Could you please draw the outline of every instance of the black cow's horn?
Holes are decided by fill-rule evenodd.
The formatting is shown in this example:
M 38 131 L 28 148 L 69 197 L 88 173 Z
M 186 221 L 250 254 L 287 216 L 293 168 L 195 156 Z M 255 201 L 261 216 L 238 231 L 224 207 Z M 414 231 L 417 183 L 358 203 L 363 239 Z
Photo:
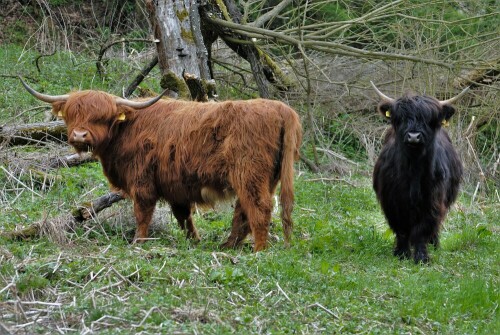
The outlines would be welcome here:
M 470 88 L 470 87 L 471 86 L 467 87 L 461 92 L 457 95 L 449 99 L 443 101 L 439 101 L 440 105 L 442 106 L 452 104 L 459 100 L 465 93 L 467 93 Z
M 36 98 L 40 100 L 45 102 L 50 103 L 61 101 L 65 101 L 69 99 L 69 95 L 63 95 L 53 96 L 40 93 L 36 91 L 32 88 L 25 82 L 21 76 L 19 76 L 19 78 L 21 82 L 27 91 Z
M 370 82 L 371 84 L 374 89 L 379 97 L 383 100 L 389 102 L 393 103 L 396 100 L 394 99 L 389 97 L 381 92 L 375 85 L 371 80 Z
M 146 101 L 134 101 L 122 98 L 117 97 L 115 100 L 117 105 L 122 105 L 130 107 L 136 109 L 140 109 L 148 107 L 152 105 L 162 98 L 161 97 L 169 90 L 164 90 L 161 94 L 156 97 Z

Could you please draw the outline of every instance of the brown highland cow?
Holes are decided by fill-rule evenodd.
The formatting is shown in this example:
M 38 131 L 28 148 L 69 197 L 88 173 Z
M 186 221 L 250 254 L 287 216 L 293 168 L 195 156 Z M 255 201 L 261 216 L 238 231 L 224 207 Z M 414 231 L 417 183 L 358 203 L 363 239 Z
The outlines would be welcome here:
M 137 227 L 134 241 L 140 242 L 148 237 L 148 229 L 157 201 L 163 199 L 168 202 L 181 228 L 187 231 L 187 237 L 198 240 L 199 236 L 193 222 L 192 213 L 194 204 L 210 205 L 219 200 L 233 196 L 237 197 L 230 235 L 222 247 L 237 247 L 251 231 L 254 238 L 254 252 L 266 248 L 272 208 L 272 197 L 279 181 L 281 185 L 280 199 L 282 210 L 281 214 L 286 246 L 290 241 L 292 228 L 293 186 L 293 164 L 298 158 L 302 135 L 300 120 L 296 112 L 282 102 L 262 99 L 203 103 L 155 98 L 148 101 L 135 101 L 123 99 L 100 91 L 91 90 L 74 92 L 59 96 L 50 96 L 36 92 L 22 81 L 27 91 L 40 100 L 51 103 L 55 114 L 63 118 L 68 128 L 68 142 L 79 152 L 91 150 L 101 163 L 105 174 L 112 186 L 122 191 L 133 200 Z

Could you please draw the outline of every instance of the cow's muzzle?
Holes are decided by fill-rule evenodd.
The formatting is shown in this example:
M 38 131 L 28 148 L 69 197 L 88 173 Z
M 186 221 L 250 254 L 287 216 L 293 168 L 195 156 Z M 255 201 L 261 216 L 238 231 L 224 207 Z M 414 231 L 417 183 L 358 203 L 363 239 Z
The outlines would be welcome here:
M 68 140 L 69 144 L 73 146 L 77 151 L 90 151 L 92 147 L 92 137 L 90 133 L 86 130 L 73 130 L 70 135 Z
M 88 131 L 84 130 L 73 130 L 71 134 L 70 141 L 70 142 L 75 143 L 88 143 L 88 140 L 89 136 Z
M 408 132 L 406 135 L 405 139 L 405 143 L 407 144 L 414 145 L 419 145 L 423 143 L 423 137 L 421 133 L 419 132 Z

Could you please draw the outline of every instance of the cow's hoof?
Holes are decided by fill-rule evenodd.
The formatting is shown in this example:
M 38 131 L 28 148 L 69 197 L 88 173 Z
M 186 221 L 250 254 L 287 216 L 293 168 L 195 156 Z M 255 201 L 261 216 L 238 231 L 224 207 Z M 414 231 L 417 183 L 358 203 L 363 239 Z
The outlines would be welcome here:
M 197 233 L 193 235 L 188 233 L 186 237 L 189 240 L 195 243 L 199 243 L 201 240 L 200 236 Z
M 430 243 L 434 248 L 434 249 L 438 249 L 440 245 L 440 241 L 438 236 L 433 236 L 435 237 L 431 238 Z
M 408 259 L 411 257 L 411 253 L 410 249 L 406 248 L 395 248 L 393 254 L 401 260 Z
M 227 240 L 227 241 L 219 245 L 219 249 L 235 249 L 239 244 L 235 241 L 233 241 Z
M 414 256 L 414 260 L 415 264 L 425 264 L 429 263 L 430 259 L 427 253 L 426 252 L 416 251 Z

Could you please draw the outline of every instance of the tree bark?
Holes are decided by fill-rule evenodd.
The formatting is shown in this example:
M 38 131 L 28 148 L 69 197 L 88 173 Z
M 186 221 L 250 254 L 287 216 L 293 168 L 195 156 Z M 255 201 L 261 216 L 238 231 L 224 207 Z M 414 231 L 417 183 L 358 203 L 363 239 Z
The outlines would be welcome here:
M 240 35 L 236 35 L 234 32 L 224 29 L 219 35 L 230 48 L 243 58 L 249 62 L 255 80 L 259 91 L 259 95 L 263 98 L 270 98 L 270 93 L 265 74 L 265 70 L 260 58 L 259 51 L 255 46 L 250 39 Z M 224 19 L 237 23 L 241 23 L 242 16 L 233 0 L 224 0 L 224 4 L 229 15 L 229 16 Z M 219 6 L 213 9 L 225 10 Z M 245 41 L 251 43 L 239 43 L 239 41 Z
M 153 32 L 160 41 L 157 45 L 159 64 L 162 77 L 160 84 L 162 88 L 172 90 L 182 97 L 187 99 L 191 94 L 189 88 L 183 79 L 182 72 L 187 72 L 201 80 L 210 96 L 214 95 L 214 86 L 208 64 L 208 52 L 203 42 L 197 3 L 195 0 L 148 0 L 146 4 L 151 17 Z

